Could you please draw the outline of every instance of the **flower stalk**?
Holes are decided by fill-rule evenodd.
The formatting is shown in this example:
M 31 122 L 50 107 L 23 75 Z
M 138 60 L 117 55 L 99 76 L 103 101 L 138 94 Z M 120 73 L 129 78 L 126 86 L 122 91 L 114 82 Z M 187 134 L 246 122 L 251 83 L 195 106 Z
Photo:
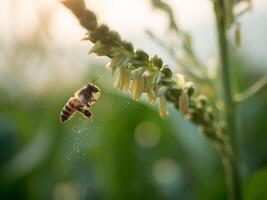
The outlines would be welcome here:
M 210 106 L 206 97 L 202 94 L 194 96 L 195 88 L 193 83 L 185 79 L 183 75 L 179 74 L 174 74 L 168 66 L 164 64 L 161 58 L 156 55 L 151 57 L 145 52 L 141 50 L 136 50 L 131 43 L 123 40 L 117 32 L 110 30 L 108 26 L 99 23 L 94 13 L 86 8 L 83 0 L 63 0 L 63 4 L 73 12 L 78 19 L 80 23 L 88 32 L 83 39 L 91 41 L 94 45 L 89 52 L 94 53 L 99 56 L 105 56 L 112 59 L 107 65 L 113 76 L 118 70 L 118 77 L 114 86 L 121 90 L 130 92 L 134 100 L 138 101 L 144 92 L 147 96 L 149 101 L 153 103 L 159 98 L 159 111 L 161 118 L 169 115 L 166 106 L 167 102 L 172 104 L 185 118 L 189 120 L 197 126 L 205 136 L 212 140 L 222 155 L 226 168 L 229 172 L 230 188 L 234 188 L 233 195 L 236 200 L 242 199 L 237 195 L 240 194 L 233 157 L 233 152 L 229 143 L 228 138 L 224 133 L 223 129 L 220 125 L 219 120 L 215 118 L 212 107 Z M 223 80 L 226 93 L 225 103 L 231 107 L 227 111 L 227 117 L 231 130 L 234 130 L 234 121 L 233 123 L 234 113 L 230 110 L 235 107 L 232 103 L 232 98 L 228 68 L 227 45 L 225 38 L 225 22 L 221 15 L 221 10 L 217 16 L 220 39 L 221 53 L 223 69 Z M 191 48 L 190 40 L 186 39 L 187 43 Z M 227 23 L 232 20 L 232 18 L 228 18 Z M 174 30 L 179 30 L 177 26 Z
M 194 98 L 194 85 L 191 81 L 186 81 L 183 75 L 173 73 L 169 67 L 163 63 L 162 59 L 156 55 L 151 57 L 145 52 L 141 50 L 135 50 L 132 43 L 122 40 L 120 36 L 117 32 L 110 30 L 108 26 L 99 23 L 95 14 L 86 8 L 83 0 L 63 0 L 62 3 L 73 12 L 78 19 L 80 23 L 88 32 L 83 39 L 91 41 L 94 45 L 90 50 L 90 53 L 94 53 L 99 56 L 108 56 L 111 60 L 107 65 L 113 75 L 119 70 L 119 75 L 115 85 L 118 89 L 128 91 L 132 93 L 132 98 L 137 101 L 143 93 L 146 93 L 150 102 L 153 103 L 158 97 L 159 99 L 160 116 L 165 117 L 168 113 L 166 109 L 166 103 L 169 102 L 184 116 L 199 127 L 206 136 L 211 139 L 219 145 L 223 144 L 225 140 L 223 134 L 218 134 L 220 129 L 211 109 L 208 105 L 207 99 L 201 95 Z

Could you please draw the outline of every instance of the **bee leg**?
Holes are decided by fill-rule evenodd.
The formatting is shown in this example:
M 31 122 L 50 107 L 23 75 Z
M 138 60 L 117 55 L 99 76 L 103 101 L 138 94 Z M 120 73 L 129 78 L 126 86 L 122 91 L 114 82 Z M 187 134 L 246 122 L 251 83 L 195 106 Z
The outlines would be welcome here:
M 89 107 L 94 104 L 96 104 L 94 103 L 98 100 L 96 99 L 91 99 L 89 103 L 86 105 Z
M 90 120 L 92 119 L 92 114 L 89 110 L 87 107 L 87 109 L 83 107 L 78 107 L 77 110 L 81 113 L 87 118 Z

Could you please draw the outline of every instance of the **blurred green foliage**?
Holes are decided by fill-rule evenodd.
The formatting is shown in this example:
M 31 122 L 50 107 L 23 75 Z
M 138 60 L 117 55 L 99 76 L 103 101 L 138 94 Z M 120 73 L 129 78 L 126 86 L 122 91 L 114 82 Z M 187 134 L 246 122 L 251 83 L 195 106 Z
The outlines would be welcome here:
M 15 101 L 10 101 L 7 93 L 2 93 L 0 124 L 1 162 L 1 170 L 0 199 L 144 199 L 174 199 L 181 196 L 185 199 L 193 199 L 199 195 L 208 196 L 202 192 L 210 192 L 212 197 L 224 196 L 224 191 L 220 189 L 217 194 L 208 187 L 212 185 L 223 186 L 223 177 L 219 161 L 213 156 L 214 161 L 207 159 L 208 165 L 219 168 L 220 174 L 212 184 L 208 183 L 205 176 L 201 170 L 204 164 L 199 164 L 199 173 L 194 163 L 199 162 L 199 159 L 193 159 L 196 152 L 187 152 L 190 147 L 185 147 L 176 129 L 180 117 L 175 111 L 174 115 L 179 118 L 173 122 L 160 119 L 156 110 L 150 106 L 134 102 L 129 98 L 112 92 L 103 86 L 102 96 L 93 109 L 94 120 L 91 124 L 84 118 L 78 114 L 71 120 L 65 124 L 60 124 L 59 113 L 61 108 L 73 91 L 66 91 L 57 95 L 51 93 L 39 98 L 30 98 L 26 95 L 19 96 Z M 193 133 L 190 137 L 201 138 Z M 216 170 L 208 174 L 214 179 L 212 175 Z M 201 187 L 193 184 L 201 183 Z M 192 154 L 191 158 L 186 154 Z M 192 172 L 189 168 L 195 168 Z M 208 142 L 201 139 L 203 143 Z M 196 130 L 191 128 L 191 132 Z M 101 84 L 109 84 L 105 82 Z
M 267 176 L 267 172 L 266 167 L 265 169 L 259 170 L 255 173 L 246 181 L 245 190 L 245 199 L 249 199 L 247 200 L 254 199 L 264 199 L 267 197 L 266 184 Z
M 1 146 L 0 159 L 1 178 L 0 187 L 0 199 L 159 199 L 225 199 L 226 195 L 223 171 L 219 157 L 209 141 L 197 133 L 197 129 L 185 120 L 174 110 L 170 107 L 171 115 L 165 120 L 160 119 L 156 108 L 148 104 L 134 102 L 127 96 L 122 96 L 109 87 L 109 80 L 101 81 L 102 97 L 93 108 L 94 120 L 91 124 L 84 118 L 78 114 L 65 124 L 60 124 L 59 117 L 60 110 L 64 103 L 77 87 L 56 94 L 53 90 L 41 97 L 24 96 L 22 95 L 11 101 L 7 92 L 1 91 L 0 118 L 0 142 Z M 267 160 L 266 147 L 266 92 L 264 92 L 239 107 L 240 117 L 239 122 L 243 124 L 240 128 L 241 153 L 244 179 L 254 171 L 266 165 Z M 254 191 L 253 187 L 262 188 L 266 183 L 265 178 L 260 178 L 254 182 L 249 182 L 248 191 Z M 108 72 L 95 70 L 95 74 L 107 74 Z M 249 199 L 258 195 L 250 192 Z

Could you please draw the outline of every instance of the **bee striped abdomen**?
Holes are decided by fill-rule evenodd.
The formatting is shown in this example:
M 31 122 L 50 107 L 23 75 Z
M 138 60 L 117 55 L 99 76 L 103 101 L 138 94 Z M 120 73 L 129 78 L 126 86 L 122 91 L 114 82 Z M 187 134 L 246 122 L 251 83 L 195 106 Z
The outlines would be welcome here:
M 61 122 L 65 122 L 66 121 L 75 113 L 76 109 L 75 103 L 74 99 L 71 98 L 64 106 L 61 112 L 60 116 Z

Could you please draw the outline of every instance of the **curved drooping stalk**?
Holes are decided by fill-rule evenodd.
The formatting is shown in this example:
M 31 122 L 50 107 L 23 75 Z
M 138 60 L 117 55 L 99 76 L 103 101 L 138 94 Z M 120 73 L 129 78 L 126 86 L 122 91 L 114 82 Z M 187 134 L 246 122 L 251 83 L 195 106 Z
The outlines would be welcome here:
M 208 100 L 202 95 L 194 96 L 194 87 L 193 83 L 186 81 L 181 74 L 176 75 L 168 68 L 158 56 L 149 57 L 149 55 L 143 51 L 134 49 L 131 43 L 123 40 L 117 32 L 110 30 L 108 26 L 99 23 L 94 13 L 86 8 L 83 0 L 64 0 L 64 5 L 70 9 L 78 19 L 81 25 L 87 29 L 88 33 L 84 39 L 91 41 L 94 45 L 89 52 L 95 53 L 99 56 L 106 56 L 111 59 L 108 67 L 114 75 L 116 70 L 119 71 L 119 77 L 115 85 L 118 89 L 131 92 L 134 100 L 138 100 L 143 93 L 146 93 L 150 102 L 154 102 L 156 99 L 160 99 L 160 114 L 163 118 L 167 113 L 165 104 L 169 101 L 184 116 L 193 123 L 199 127 L 204 135 L 213 141 L 221 153 L 222 157 L 229 180 L 229 187 L 231 196 L 236 200 L 241 199 L 238 183 L 238 178 L 233 155 L 232 149 L 227 137 L 224 133 L 213 113 L 212 107 L 208 105 Z M 225 28 L 221 21 L 221 17 L 218 13 L 218 26 L 220 42 L 222 63 L 224 74 L 223 79 L 224 87 L 226 94 L 225 103 L 231 107 L 227 109 L 227 118 L 231 131 L 235 129 L 233 120 L 234 116 L 234 104 L 232 104 L 232 99 L 228 68 L 227 45 L 225 37 Z

